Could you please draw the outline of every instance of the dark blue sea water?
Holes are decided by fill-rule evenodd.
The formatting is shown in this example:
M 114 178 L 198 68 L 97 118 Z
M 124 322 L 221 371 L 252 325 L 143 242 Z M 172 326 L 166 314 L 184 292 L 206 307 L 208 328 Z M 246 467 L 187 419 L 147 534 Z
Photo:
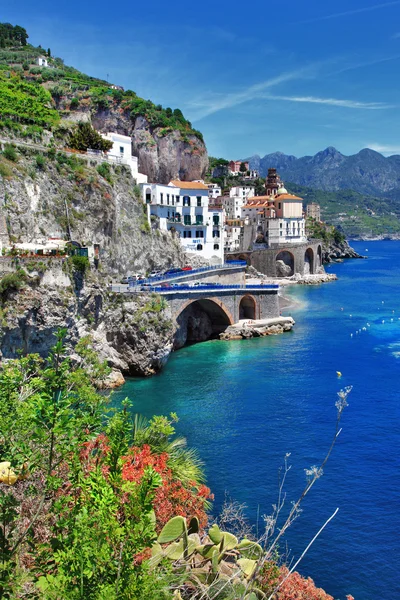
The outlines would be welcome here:
M 248 517 L 255 524 L 258 514 L 270 514 L 277 492 L 278 471 L 286 452 L 290 452 L 291 469 L 287 481 L 287 503 L 297 498 L 305 483 L 305 469 L 321 460 L 329 445 L 334 431 L 336 394 L 343 386 L 354 386 L 342 422 L 343 429 L 323 475 L 304 502 L 302 514 L 289 531 L 286 541 L 294 557 L 298 556 L 326 519 L 339 507 L 339 512 L 309 551 L 299 569 L 336 598 L 343 600 L 348 592 L 358 600 L 400 599 L 400 524 L 400 242 L 364 242 L 353 244 L 369 260 L 350 260 L 328 268 L 339 276 L 339 281 L 314 287 L 293 286 L 288 294 L 300 304 L 285 313 L 294 315 L 296 326 L 292 333 L 248 341 L 226 342 L 213 341 L 185 348 L 174 354 L 163 372 L 152 379 L 129 381 L 115 396 L 116 401 L 128 395 L 134 402 L 135 410 L 147 415 L 177 412 L 180 418 L 178 429 L 199 452 L 206 465 L 208 483 L 216 497 L 214 509 L 217 513 L 227 491 L 233 499 L 246 503 Z M 343 372 L 339 380 L 336 371 Z

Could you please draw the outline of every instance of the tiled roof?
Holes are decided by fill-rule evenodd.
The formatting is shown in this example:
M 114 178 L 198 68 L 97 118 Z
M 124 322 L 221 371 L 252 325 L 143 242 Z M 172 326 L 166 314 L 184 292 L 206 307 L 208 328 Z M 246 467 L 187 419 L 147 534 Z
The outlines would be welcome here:
M 281 194 L 277 196 L 275 196 L 275 199 L 278 199 L 279 201 L 284 200 L 297 200 L 302 201 L 303 199 L 294 195 L 288 193 L 286 194 Z
M 208 186 L 202 183 L 196 182 L 188 182 L 177 180 L 172 180 L 169 185 L 173 185 L 174 186 L 179 187 L 182 189 L 195 189 L 208 190 Z

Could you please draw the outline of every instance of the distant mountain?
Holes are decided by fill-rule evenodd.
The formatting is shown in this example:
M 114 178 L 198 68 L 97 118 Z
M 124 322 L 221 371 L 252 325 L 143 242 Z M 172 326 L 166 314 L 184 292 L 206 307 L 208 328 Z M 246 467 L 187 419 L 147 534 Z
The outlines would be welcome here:
M 385 157 L 379 153 L 367 148 L 352 156 L 345 156 L 333 147 L 329 147 L 313 156 L 306 156 L 299 158 L 277 152 L 262 157 L 255 155 L 249 158 L 250 167 L 258 170 L 261 176 L 265 177 L 269 168 L 273 167 L 277 169 L 283 181 L 289 181 L 316 189 L 332 191 L 351 189 L 363 194 L 391 199 L 400 202 L 400 155 Z

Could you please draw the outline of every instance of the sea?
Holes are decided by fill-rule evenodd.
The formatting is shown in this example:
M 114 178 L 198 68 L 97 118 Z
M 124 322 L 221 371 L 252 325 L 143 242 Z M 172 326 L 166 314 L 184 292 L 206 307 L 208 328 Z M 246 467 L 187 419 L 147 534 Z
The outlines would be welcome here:
M 217 515 L 226 498 L 246 505 L 245 513 L 256 534 L 262 535 L 265 515 L 270 515 L 277 500 L 279 480 L 286 453 L 290 467 L 286 480 L 283 518 L 306 484 L 306 469 L 321 463 L 331 443 L 335 430 L 337 393 L 347 386 L 353 386 L 341 422 L 341 431 L 324 471 L 302 503 L 302 511 L 279 546 L 289 562 L 297 559 L 321 527 L 338 507 L 338 512 L 314 542 L 297 568 L 302 575 L 309 576 L 336 599 L 344 600 L 351 593 L 356 600 L 400 600 L 400 241 L 364 241 L 351 244 L 366 260 L 351 259 L 327 267 L 327 271 L 338 274 L 338 281 L 315 286 L 292 286 L 283 290 L 292 303 L 283 313 L 293 316 L 296 322 L 293 332 L 258 339 L 226 342 L 212 341 L 186 347 L 173 354 L 162 372 L 149 379 L 131 379 L 113 395 L 115 404 L 128 396 L 133 402 L 133 410 L 145 415 L 178 413 L 177 430 L 198 452 L 204 463 L 208 484 L 215 496 L 213 513 Z

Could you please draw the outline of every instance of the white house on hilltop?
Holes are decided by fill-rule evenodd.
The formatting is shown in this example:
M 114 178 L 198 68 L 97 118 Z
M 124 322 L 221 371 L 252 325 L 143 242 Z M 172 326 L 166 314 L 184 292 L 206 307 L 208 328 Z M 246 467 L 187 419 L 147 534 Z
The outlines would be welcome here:
M 199 182 L 185 182 L 178 180 L 172 180 L 168 185 L 154 184 L 141 184 L 143 200 L 150 208 L 150 217 L 158 219 L 158 228 L 165 231 L 174 231 L 179 238 L 182 246 L 185 251 L 198 255 L 215 262 L 222 263 L 224 254 L 224 243 L 223 208 L 209 204 L 209 190 L 206 184 Z
M 121 164 L 125 164 L 130 167 L 132 175 L 138 184 L 147 182 L 147 176 L 139 172 L 138 167 L 138 158 L 132 155 L 132 141 L 130 136 L 126 136 L 115 132 L 110 132 L 102 135 L 105 139 L 113 142 L 113 146 L 107 153 L 107 160 Z
M 39 56 L 36 60 L 36 64 L 43 67 L 48 67 L 48 61 L 47 57 L 43 56 Z

